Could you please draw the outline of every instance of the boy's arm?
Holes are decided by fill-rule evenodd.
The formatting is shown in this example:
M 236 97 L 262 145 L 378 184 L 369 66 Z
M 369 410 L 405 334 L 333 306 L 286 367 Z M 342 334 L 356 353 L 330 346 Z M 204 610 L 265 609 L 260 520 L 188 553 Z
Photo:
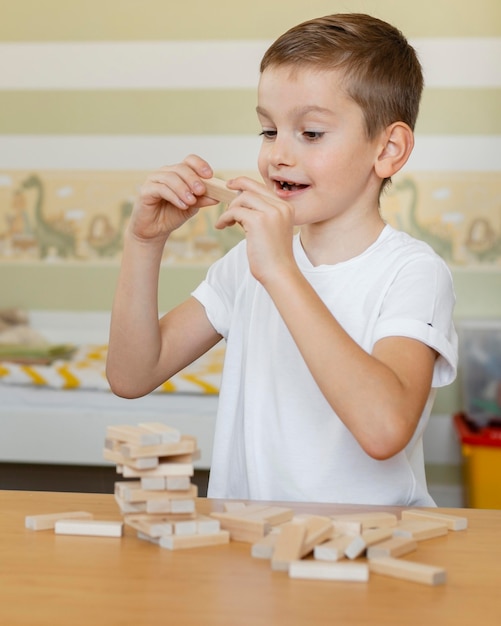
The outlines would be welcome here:
M 377 342 L 371 355 L 362 349 L 342 328 L 300 272 L 294 270 L 287 275 L 283 275 L 268 283 L 266 287 L 280 312 L 319 387 L 329 403 L 366 452 L 375 459 L 389 458 L 403 449 L 412 437 L 427 400 L 430 391 L 436 352 L 420 341 L 403 337 L 388 337 Z
M 159 320 L 157 292 L 160 268 L 163 250 L 170 233 L 196 214 L 200 207 L 211 205 L 217 202 L 207 197 L 203 181 L 212 175 L 212 171 L 206 162 L 195 156 L 190 156 L 181 164 L 159 170 L 148 177 L 136 202 L 125 237 L 121 268 L 113 304 L 106 371 L 112 391 L 120 396 L 133 398 L 147 394 L 209 349 L 221 339 L 209 322 L 202 305 L 191 297 Z
M 436 352 L 422 342 L 404 337 L 390 337 L 378 341 L 371 355 L 362 349 L 344 330 L 299 270 L 292 253 L 293 208 L 255 182 L 240 178 L 229 183 L 230 187 L 243 189 L 242 193 L 221 216 L 216 226 L 221 229 L 238 221 L 246 233 L 248 258 L 252 273 L 268 292 L 273 300 L 321 391 L 331 406 L 365 451 L 374 458 L 381 459 L 387 458 L 402 450 L 412 437 L 430 392 Z
M 111 390 L 117 395 L 130 398 L 142 396 L 150 392 L 204 353 L 221 339 L 208 320 L 203 306 L 194 298 L 190 298 L 159 319 L 157 304 L 157 292 L 159 265 L 155 260 L 150 247 L 145 249 L 134 242 L 127 241 L 124 248 L 124 257 L 113 304 L 106 371 Z

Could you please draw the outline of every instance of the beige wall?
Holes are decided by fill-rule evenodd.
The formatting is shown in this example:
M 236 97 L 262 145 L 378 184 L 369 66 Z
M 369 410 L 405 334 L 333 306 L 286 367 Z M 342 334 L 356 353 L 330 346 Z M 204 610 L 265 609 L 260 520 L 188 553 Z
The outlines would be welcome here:
M 397 24 L 409 38 L 427 44 L 446 44 L 443 62 L 464 67 L 464 77 L 449 83 L 446 69 L 426 87 L 417 134 L 417 145 L 424 146 L 414 165 L 410 163 L 406 174 L 415 180 L 422 191 L 423 179 L 432 175 L 441 177 L 441 187 L 471 201 L 444 210 L 439 228 L 454 230 L 447 218 L 454 214 L 472 220 L 476 211 L 489 217 L 494 234 L 501 239 L 501 190 L 499 161 L 492 164 L 485 147 L 498 155 L 501 142 L 501 84 L 494 68 L 483 82 L 476 77 L 491 61 L 489 51 L 498 50 L 501 33 L 501 4 L 496 0 L 480 0 L 473 4 L 465 0 L 426 0 L 416 3 L 389 0 L 288 2 L 286 11 L 282 2 L 177 1 L 171 0 L 111 1 L 22 0 L 4 5 L 0 25 L 0 59 L 4 70 L 0 83 L 0 239 L 8 253 L 0 256 L 0 306 L 20 306 L 30 309 L 106 310 L 110 307 L 120 255 L 105 259 L 87 254 L 79 258 L 43 260 L 29 255 L 16 257 L 5 247 L 7 226 L 17 182 L 35 172 L 46 181 L 57 173 L 66 183 L 59 188 L 75 187 L 75 178 L 96 170 L 96 177 L 113 178 L 130 170 L 128 184 L 102 209 L 116 227 L 120 200 L 131 200 L 143 173 L 152 167 L 178 158 L 183 149 L 214 148 L 214 164 L 219 170 L 229 169 L 237 159 L 239 169 L 253 167 L 255 130 L 253 72 L 241 64 L 235 70 L 232 50 L 241 51 L 241 42 L 265 44 L 297 21 L 336 11 L 365 11 Z M 484 262 L 463 252 L 450 261 L 455 277 L 458 298 L 457 317 L 501 315 L 500 254 Z M 86 46 L 101 43 L 126 45 L 124 54 L 135 53 L 135 44 L 160 42 L 174 45 L 166 74 L 141 83 L 145 70 L 116 66 L 113 79 L 126 69 L 132 73 L 112 87 L 92 83 L 102 69 L 100 60 L 109 54 Z M 183 262 L 166 263 L 162 271 L 160 303 L 162 311 L 183 299 L 204 275 L 207 259 L 193 259 Z M 184 85 L 180 83 L 182 52 L 199 43 L 230 45 L 226 61 L 214 53 L 213 76 L 195 75 Z M 461 58 L 447 61 L 447 51 L 473 42 L 477 48 L 480 40 L 490 45 L 473 70 Z M 30 72 L 41 46 L 61 46 L 52 73 Z M 59 63 L 72 52 L 71 44 L 79 44 L 80 63 L 68 74 Z M 434 230 L 438 210 L 423 216 L 429 229 Z M 59 215 L 52 206 L 45 209 L 54 222 Z M 82 212 L 82 204 L 73 204 L 66 213 Z M 456 250 L 465 250 L 456 228 Z M 82 77 L 88 64 L 91 68 L 88 84 Z M 445 154 L 434 161 L 436 144 Z M 467 156 L 479 149 L 480 161 Z M 459 166 L 456 145 L 462 153 Z

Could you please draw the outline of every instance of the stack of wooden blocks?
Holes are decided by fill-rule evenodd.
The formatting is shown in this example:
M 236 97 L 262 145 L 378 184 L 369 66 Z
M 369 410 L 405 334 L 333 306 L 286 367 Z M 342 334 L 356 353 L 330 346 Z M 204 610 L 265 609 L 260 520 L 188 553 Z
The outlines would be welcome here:
M 116 464 L 117 470 L 127 480 L 115 482 L 115 498 L 123 515 L 125 524 L 135 529 L 141 539 L 146 539 L 170 550 L 220 544 L 229 542 L 229 533 L 221 529 L 218 520 L 196 513 L 197 486 L 191 482 L 194 472 L 194 461 L 199 454 L 196 438 L 182 434 L 176 429 L 160 423 L 143 423 L 136 426 L 108 426 L 106 434 L 104 458 Z

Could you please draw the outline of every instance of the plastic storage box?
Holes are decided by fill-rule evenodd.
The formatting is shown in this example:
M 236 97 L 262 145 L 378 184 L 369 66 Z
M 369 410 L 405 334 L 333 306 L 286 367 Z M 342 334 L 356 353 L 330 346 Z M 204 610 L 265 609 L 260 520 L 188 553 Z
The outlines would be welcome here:
M 463 400 L 462 409 L 468 420 L 474 422 L 479 426 L 486 426 L 493 420 L 501 420 L 501 320 L 497 319 L 483 320 L 461 320 L 458 326 L 459 336 L 459 361 Z
M 454 415 L 454 424 L 460 440 L 464 465 L 464 481 L 466 505 L 472 508 L 501 509 L 501 422 L 481 427 L 466 417 L 464 413 Z

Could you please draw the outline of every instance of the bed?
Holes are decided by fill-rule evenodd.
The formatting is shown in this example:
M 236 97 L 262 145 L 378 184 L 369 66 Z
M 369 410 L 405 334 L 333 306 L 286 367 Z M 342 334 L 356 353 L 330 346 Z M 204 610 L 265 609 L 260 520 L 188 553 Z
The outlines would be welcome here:
M 142 421 L 161 421 L 197 438 L 201 454 L 195 465 L 196 469 L 210 469 L 212 445 L 224 348 L 221 344 L 146 397 L 133 400 L 120 399 L 110 391 L 104 375 L 109 319 L 109 314 L 98 312 L 30 312 L 30 325 L 54 345 L 71 344 L 76 348 L 70 360 L 58 360 L 43 364 L 23 364 L 4 361 L 0 362 L 0 415 L 2 427 L 0 441 L 0 462 L 65 464 L 63 465 L 107 465 L 102 456 L 106 427 L 112 424 L 136 424 Z

